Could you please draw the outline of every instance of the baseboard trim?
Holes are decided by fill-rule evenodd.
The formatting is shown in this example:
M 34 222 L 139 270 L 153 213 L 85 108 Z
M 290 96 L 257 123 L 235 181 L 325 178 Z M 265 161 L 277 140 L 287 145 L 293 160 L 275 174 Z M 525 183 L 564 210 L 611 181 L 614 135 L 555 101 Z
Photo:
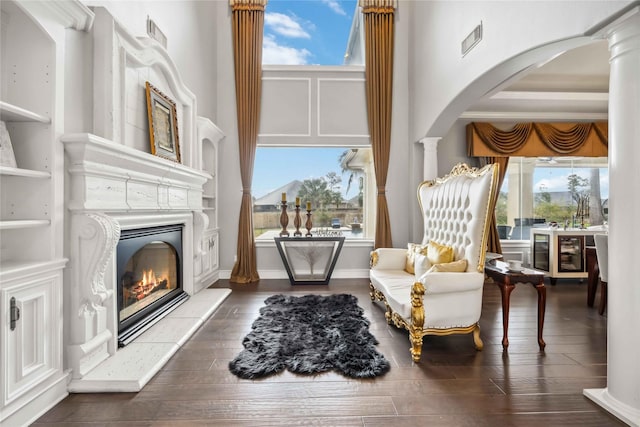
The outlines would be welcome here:
M 18 408 L 5 418 L 0 420 L 0 425 L 13 426 L 26 426 L 31 424 L 68 396 L 67 385 L 69 377 L 69 372 L 66 372 L 53 382 L 46 386 L 46 388 L 34 397 L 31 392 L 20 398 L 31 399 Z M 10 407 L 21 404 L 17 401 L 2 410 L 5 411 L 11 411 Z
M 369 278 L 369 269 L 341 269 L 333 271 L 332 278 L 345 279 L 352 279 Z M 261 279 L 288 279 L 288 276 L 285 270 L 276 270 L 272 269 L 266 270 L 258 270 L 258 274 Z M 220 279 L 229 279 L 231 276 L 231 270 L 220 270 Z
M 640 410 L 630 407 L 612 396 L 608 392 L 608 388 L 604 388 L 602 389 L 584 389 L 583 394 L 588 398 L 619 419 L 631 426 L 636 427 L 640 427 Z

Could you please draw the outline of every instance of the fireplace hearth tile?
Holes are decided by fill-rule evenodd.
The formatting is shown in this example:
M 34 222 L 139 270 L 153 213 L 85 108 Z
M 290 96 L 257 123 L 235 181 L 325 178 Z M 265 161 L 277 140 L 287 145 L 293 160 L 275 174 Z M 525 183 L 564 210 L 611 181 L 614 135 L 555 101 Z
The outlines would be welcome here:
M 138 343 L 134 342 L 125 347 L 118 350 L 115 356 L 111 357 L 97 367 L 79 381 L 70 383 L 70 391 L 75 392 L 136 392 L 141 390 L 144 386 L 168 361 L 179 348 L 178 344 L 170 343 Z
M 208 317 L 218 306 L 212 307 L 220 298 L 225 299 L 230 292 L 230 289 L 216 288 L 206 288 L 196 294 L 197 299 L 191 298 L 186 303 L 181 305 L 166 316 L 169 318 L 189 318 L 193 317 L 193 312 L 200 313 L 200 312 L 204 313 L 209 312 Z
M 146 331 L 135 340 L 135 344 L 150 343 L 175 343 L 182 346 L 204 322 L 194 322 L 193 317 L 187 318 L 172 318 L 168 315 L 157 323 L 158 327 L 152 328 Z
M 214 288 L 216 289 L 204 289 L 191 297 L 175 310 L 157 323 L 126 347 L 118 349 L 115 355 L 107 359 L 82 378 L 78 380 L 72 380 L 69 386 L 69 391 L 74 393 L 113 392 L 136 392 L 141 390 L 144 386 L 169 360 L 179 349 L 213 313 L 227 297 L 232 292 L 228 289 Z

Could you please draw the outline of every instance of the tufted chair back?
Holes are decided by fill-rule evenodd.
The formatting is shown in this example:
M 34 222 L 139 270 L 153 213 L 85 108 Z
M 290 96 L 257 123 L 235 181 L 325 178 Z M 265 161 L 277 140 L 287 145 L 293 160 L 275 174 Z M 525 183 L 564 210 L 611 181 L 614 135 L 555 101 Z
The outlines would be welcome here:
M 494 207 L 492 203 L 498 190 L 497 186 L 498 176 L 498 164 L 490 164 L 478 170 L 462 163 L 453 168 L 450 174 L 438 179 L 424 182 L 418 187 L 418 197 L 424 222 L 424 230 L 423 244 L 433 241 L 453 247 L 456 260 L 465 258 L 468 263 L 467 271 L 483 271 L 490 223 Z

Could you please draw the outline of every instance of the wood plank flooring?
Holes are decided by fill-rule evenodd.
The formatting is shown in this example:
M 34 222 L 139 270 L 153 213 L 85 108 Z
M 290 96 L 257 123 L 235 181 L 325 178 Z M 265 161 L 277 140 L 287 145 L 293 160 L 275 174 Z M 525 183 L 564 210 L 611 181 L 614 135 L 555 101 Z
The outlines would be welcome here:
M 624 425 L 582 395 L 582 389 L 606 387 L 606 317 L 586 305 L 586 283 L 559 280 L 557 286 L 547 286 L 547 304 L 544 337 L 547 344 L 545 351 L 540 353 L 537 344 L 536 292 L 531 286 L 517 285 L 511 299 L 508 352 L 502 350 L 502 317 L 499 288 L 492 284 L 485 285 L 481 329 L 484 351 L 474 351 L 472 336 L 425 337 L 421 363 L 411 362 L 407 333 L 385 323 L 383 306 L 370 302 L 367 279 L 333 279 L 328 286 L 291 286 L 287 280 L 263 280 L 257 284 L 239 285 L 220 280 L 212 287 L 231 287 L 233 292 L 217 311 L 150 382 L 140 393 L 73 394 L 38 419 L 35 426 L 281 426 L 304 425 L 335 426 L 558 426 L 619 426 Z M 242 380 L 231 374 L 226 367 L 242 348 L 242 342 L 266 297 L 276 293 L 308 294 L 350 293 L 357 296 L 371 323 L 371 330 L 380 342 L 378 349 L 392 364 L 391 370 L 383 377 L 373 380 L 353 380 L 332 372 L 310 377 L 285 372 L 262 380 Z

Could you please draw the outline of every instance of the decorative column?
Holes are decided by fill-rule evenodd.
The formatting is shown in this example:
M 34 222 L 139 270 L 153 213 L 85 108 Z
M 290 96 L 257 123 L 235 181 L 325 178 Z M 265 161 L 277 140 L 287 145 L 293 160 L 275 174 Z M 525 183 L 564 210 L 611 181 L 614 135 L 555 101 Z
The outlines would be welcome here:
M 608 38 L 610 53 L 609 120 L 609 173 L 610 181 L 609 204 L 609 253 L 616 256 L 609 256 L 609 282 L 607 315 L 608 347 L 607 387 L 603 389 L 588 389 L 583 391 L 586 396 L 629 425 L 640 426 L 640 370 L 637 363 L 640 358 L 640 343 L 637 338 L 637 332 L 640 328 L 638 284 L 629 275 L 638 258 L 637 246 L 640 239 L 640 229 L 637 223 L 640 207 L 635 189 L 640 188 L 640 175 L 637 168 L 640 163 L 640 94 L 640 6 L 636 5 L 601 31 Z
M 521 158 L 520 162 L 516 162 L 511 159 L 508 170 L 508 186 L 507 209 L 508 215 L 507 224 L 516 227 L 515 221 L 514 212 L 518 212 L 520 218 L 533 218 L 533 174 L 535 167 L 535 158 Z M 519 236 L 523 239 L 528 239 L 529 235 L 521 236 L 517 230 L 515 236 Z
M 438 166 L 437 147 L 438 143 L 441 139 L 441 137 L 424 137 L 419 142 L 423 144 L 424 151 L 423 164 L 423 180 L 430 180 L 434 179 L 438 177 Z

